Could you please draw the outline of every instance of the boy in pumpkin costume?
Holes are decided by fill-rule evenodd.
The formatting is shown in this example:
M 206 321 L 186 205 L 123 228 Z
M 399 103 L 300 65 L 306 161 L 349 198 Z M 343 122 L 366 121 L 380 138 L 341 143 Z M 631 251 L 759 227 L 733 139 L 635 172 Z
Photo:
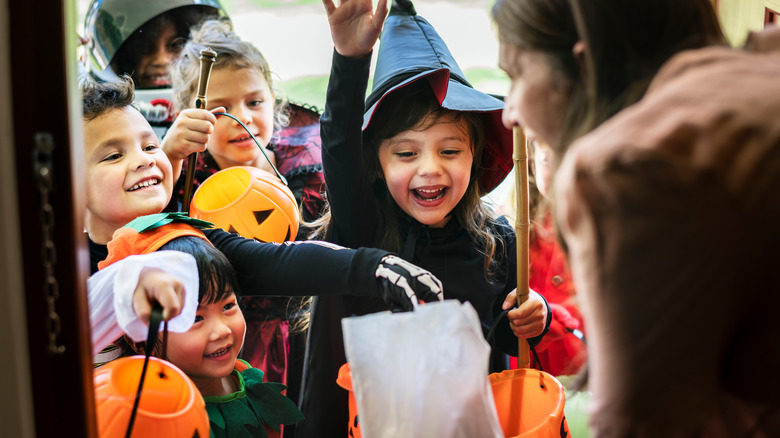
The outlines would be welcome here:
M 237 356 L 243 345 L 246 325 L 237 301 L 238 288 L 235 273 L 226 257 L 213 246 L 198 227 L 212 227 L 210 223 L 187 217 L 185 213 L 162 213 L 137 218 L 115 232 L 108 246 L 108 257 L 98 265 L 102 269 L 107 269 L 114 263 L 132 255 L 149 254 L 158 250 L 178 251 L 192 255 L 197 265 L 198 293 L 196 302 L 191 295 L 185 298 L 185 306 L 194 308 L 192 301 L 196 303 L 196 311 L 189 318 L 187 331 L 169 333 L 165 352 L 153 351 L 181 369 L 192 379 L 204 398 L 211 425 L 211 437 L 254 437 L 279 436 L 280 424 L 293 424 L 304 417 L 291 401 L 280 393 L 287 387 L 278 383 L 262 383 L 263 371 L 251 367 Z M 134 344 L 137 349 L 143 349 L 142 345 Z

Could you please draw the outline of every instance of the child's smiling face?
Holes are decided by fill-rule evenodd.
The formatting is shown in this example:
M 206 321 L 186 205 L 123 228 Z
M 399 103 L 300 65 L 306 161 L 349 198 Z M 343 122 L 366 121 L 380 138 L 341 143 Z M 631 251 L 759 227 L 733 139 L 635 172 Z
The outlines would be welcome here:
M 215 108 L 221 106 L 226 108 L 226 112 L 238 118 L 252 133 L 263 148 L 269 144 L 273 135 L 274 124 L 275 96 L 268 83 L 260 72 L 254 68 L 243 68 L 237 69 L 227 67 L 213 70 L 209 80 L 208 95 L 208 107 Z M 238 165 L 258 167 L 265 170 L 272 171 L 261 151 L 243 127 L 230 117 L 220 117 L 208 144 L 208 150 L 222 169 Z
M 86 166 L 87 208 L 85 219 L 85 227 L 93 241 L 100 244 L 108 243 L 114 231 L 139 216 L 161 212 L 170 200 L 173 184 L 171 163 L 159 145 L 159 140 L 149 124 L 139 112 L 130 106 L 119 109 L 113 109 L 84 124 L 84 137 Z
M 236 359 L 243 345 L 246 326 L 242 312 L 238 306 L 235 294 L 231 293 L 213 303 L 207 304 L 201 303 L 198 308 L 194 325 L 185 333 L 169 333 L 169 340 L 167 348 L 167 359 L 191 378 L 204 396 L 215 395 L 225 395 L 221 380 L 229 375 L 234 368 Z
M 449 215 L 467 191 L 470 182 L 473 154 L 470 136 L 464 122 L 456 122 L 453 114 L 444 114 L 429 127 L 421 130 L 411 129 L 400 133 L 380 144 L 378 155 L 385 181 L 391 195 L 401 209 L 420 223 L 434 227 L 442 227 L 448 222 Z

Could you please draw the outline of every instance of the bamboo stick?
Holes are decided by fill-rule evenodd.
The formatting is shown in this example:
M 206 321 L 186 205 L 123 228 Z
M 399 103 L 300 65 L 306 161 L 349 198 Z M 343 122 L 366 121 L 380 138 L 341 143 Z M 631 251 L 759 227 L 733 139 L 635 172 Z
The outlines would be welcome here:
M 521 127 L 513 127 L 513 158 L 515 174 L 516 200 L 516 209 L 515 230 L 517 241 L 517 301 L 518 307 L 528 299 L 529 291 L 529 234 L 530 226 L 529 215 L 528 156 L 525 136 Z M 519 339 L 518 368 L 530 368 L 529 345 L 526 339 Z

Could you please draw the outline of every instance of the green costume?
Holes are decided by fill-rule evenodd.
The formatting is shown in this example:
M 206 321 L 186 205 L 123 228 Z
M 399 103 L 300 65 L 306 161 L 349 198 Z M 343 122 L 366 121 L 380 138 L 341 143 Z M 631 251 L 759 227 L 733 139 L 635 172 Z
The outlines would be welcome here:
M 263 371 L 250 366 L 247 362 L 238 359 L 231 375 L 239 388 L 235 393 L 224 396 L 214 396 L 204 397 L 210 422 L 212 438 L 241 438 L 268 437 L 268 428 L 280 432 L 280 424 L 293 424 L 304 418 L 302 414 L 291 400 L 281 393 L 287 386 L 273 382 L 262 382 Z

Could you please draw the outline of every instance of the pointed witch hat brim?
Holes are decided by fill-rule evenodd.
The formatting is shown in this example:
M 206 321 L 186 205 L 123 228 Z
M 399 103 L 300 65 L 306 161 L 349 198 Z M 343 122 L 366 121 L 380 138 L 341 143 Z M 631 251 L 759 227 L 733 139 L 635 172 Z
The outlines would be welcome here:
M 504 105 L 502 100 L 473 88 L 467 80 L 442 39 L 428 21 L 417 15 L 410 0 L 394 0 L 389 14 L 385 21 L 380 40 L 372 91 L 366 101 L 367 110 L 364 115 L 363 131 L 369 126 L 376 110 L 386 96 L 416 81 L 426 79 L 441 107 L 451 110 L 484 113 L 485 127 L 487 138 L 481 164 L 480 191 L 482 195 L 489 193 L 504 180 L 512 168 L 512 132 L 504 127 L 501 116 Z

